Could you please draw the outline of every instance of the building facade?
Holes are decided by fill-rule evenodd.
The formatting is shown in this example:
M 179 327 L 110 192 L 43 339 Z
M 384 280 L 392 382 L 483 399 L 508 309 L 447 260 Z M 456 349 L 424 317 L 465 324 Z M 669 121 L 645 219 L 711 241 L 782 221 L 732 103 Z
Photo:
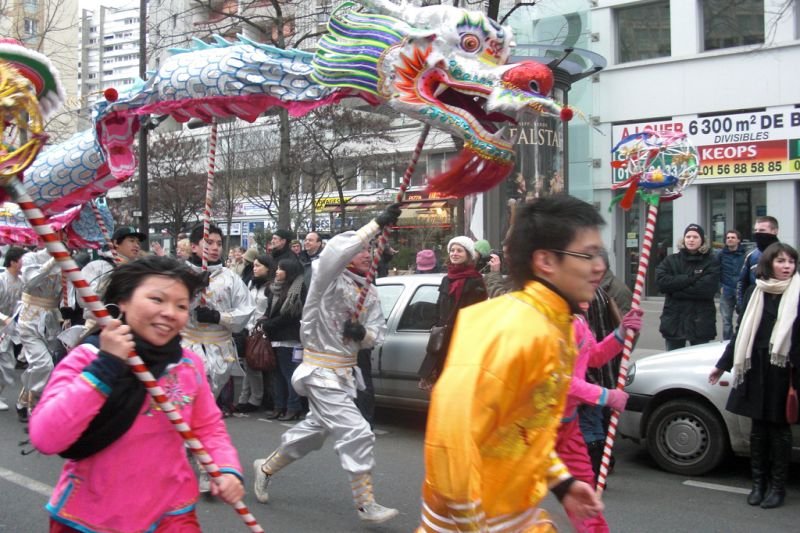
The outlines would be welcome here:
M 77 129 L 76 96 L 75 52 L 78 48 L 78 40 L 76 35 L 78 6 L 78 0 L 64 0 L 60 2 L 50 2 L 46 0 L 8 0 L 0 2 L 0 36 L 17 39 L 27 47 L 45 55 L 58 70 L 67 101 L 65 106 L 52 117 L 47 126 L 47 130 L 52 142 L 60 142 L 73 134 Z
M 800 225 L 800 74 L 796 66 L 800 56 L 800 15 L 796 2 L 781 0 L 676 0 L 638 1 L 598 0 L 590 10 L 593 50 L 608 58 L 608 67 L 597 75 L 591 114 L 606 140 L 594 143 L 592 157 L 601 161 L 592 171 L 594 201 L 606 213 L 614 196 L 611 185 L 620 178 L 611 171 L 611 149 L 624 135 L 644 130 L 686 132 L 698 150 L 702 167 L 695 181 L 678 200 L 661 205 L 646 293 L 656 294 L 652 274 L 661 258 L 676 251 L 676 244 L 688 223 L 699 223 L 715 246 L 722 247 L 727 229 L 738 229 L 748 240 L 756 217 L 769 214 L 779 219 L 781 240 L 796 246 Z M 606 239 L 613 252 L 615 268 L 632 284 L 644 229 L 644 210 L 636 207 L 628 212 L 612 209 Z

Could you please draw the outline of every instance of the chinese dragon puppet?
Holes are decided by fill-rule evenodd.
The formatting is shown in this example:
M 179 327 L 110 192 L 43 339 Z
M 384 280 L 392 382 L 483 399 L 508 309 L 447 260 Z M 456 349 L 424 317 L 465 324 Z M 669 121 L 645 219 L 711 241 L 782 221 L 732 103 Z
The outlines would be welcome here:
M 569 119 L 573 112 L 549 98 L 554 78 L 548 66 L 532 61 L 507 63 L 514 45 L 511 31 L 481 13 L 448 6 L 416 7 L 406 3 L 396 4 L 386 0 L 365 0 L 343 3 L 331 16 L 327 33 L 320 41 L 316 53 L 279 49 L 241 38 L 235 43 L 219 38 L 212 44 L 197 41 L 193 49 L 176 50 L 146 82 L 124 93 L 111 96 L 93 106 L 93 127 L 43 151 L 24 174 L 24 184 L 34 201 L 49 216 L 85 203 L 130 177 L 136 169 L 133 141 L 144 115 L 171 116 L 181 123 L 195 117 L 207 122 L 232 116 L 251 122 L 270 108 L 279 106 L 298 117 L 317 107 L 356 97 L 372 105 L 384 104 L 401 113 L 462 139 L 463 147 L 444 173 L 429 179 L 432 190 L 460 196 L 489 189 L 511 173 L 514 156 L 513 126 L 527 114 L 544 114 Z

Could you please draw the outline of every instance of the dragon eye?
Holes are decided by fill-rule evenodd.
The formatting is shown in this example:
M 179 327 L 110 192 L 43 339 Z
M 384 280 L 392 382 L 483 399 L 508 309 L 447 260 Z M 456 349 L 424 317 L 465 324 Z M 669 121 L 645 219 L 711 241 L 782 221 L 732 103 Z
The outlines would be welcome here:
M 481 46 L 481 41 L 479 37 L 473 34 L 464 34 L 461 38 L 460 45 L 463 50 L 469 53 L 475 52 L 479 50 Z
M 530 80 L 529 86 L 532 91 L 536 93 L 540 93 L 538 81 L 532 80 L 531 82 Z

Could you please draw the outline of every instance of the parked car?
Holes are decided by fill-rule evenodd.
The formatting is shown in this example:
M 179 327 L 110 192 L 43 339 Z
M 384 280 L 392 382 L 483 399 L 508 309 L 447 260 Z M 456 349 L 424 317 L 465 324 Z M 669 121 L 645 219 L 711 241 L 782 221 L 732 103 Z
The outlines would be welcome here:
M 743 456 L 749 456 L 750 419 L 730 413 L 725 407 L 733 382 L 733 377 L 729 372 L 723 375 L 716 386 L 708 384 L 708 375 L 723 352 L 727 342 L 712 342 L 646 357 L 637 361 L 630 366 L 625 389 L 630 395 L 626 409 L 620 417 L 618 432 L 624 437 L 645 443 L 647 451 L 660 467 L 667 471 L 685 475 L 702 475 L 718 467 L 730 452 Z M 800 428 L 793 426 L 793 458 L 800 461 Z
M 443 274 L 417 274 L 385 277 L 376 279 L 376 288 L 379 295 L 383 313 L 387 321 L 387 331 L 384 343 L 372 351 L 372 372 L 377 404 L 424 410 L 428 404 L 428 394 L 417 387 L 419 379 L 417 372 L 423 360 L 431 327 L 436 323 L 438 315 L 436 303 Z

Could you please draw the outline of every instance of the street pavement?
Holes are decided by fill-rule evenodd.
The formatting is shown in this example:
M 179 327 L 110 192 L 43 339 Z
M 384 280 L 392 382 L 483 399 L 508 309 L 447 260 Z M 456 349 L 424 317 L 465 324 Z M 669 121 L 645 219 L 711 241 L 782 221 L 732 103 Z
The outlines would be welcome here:
M 400 509 L 400 516 L 381 526 L 365 526 L 359 522 L 352 505 L 348 480 L 341 468 L 330 441 L 320 450 L 291 465 L 276 475 L 270 488 L 270 504 L 258 504 L 252 494 L 252 461 L 264 456 L 280 444 L 280 435 L 292 424 L 265 420 L 257 413 L 244 417 L 227 419 L 227 425 L 243 463 L 248 493 L 244 501 L 268 533 L 344 533 L 356 531 L 391 532 L 412 532 L 418 523 L 420 486 L 423 480 L 422 442 L 424 437 L 425 413 L 379 408 L 376 423 L 376 467 L 374 475 L 375 492 L 379 503 Z M 792 465 L 786 506 L 768 511 L 746 506 L 745 497 L 749 487 L 748 460 L 731 459 L 710 475 L 693 479 L 660 471 L 641 446 L 621 439 L 615 449 L 617 464 L 604 497 L 607 518 L 613 531 L 620 532 L 797 532 L 800 513 L 800 464 Z M 31 533 L 47 531 L 47 517 L 42 509 L 57 478 L 63 460 L 38 454 L 22 455 L 30 446 L 19 444 L 27 437 L 13 412 L 0 413 L 0 533 Z M 234 533 L 247 530 L 233 510 L 221 502 L 204 497 L 197 508 L 204 531 L 212 533 Z M 634 359 L 660 351 L 663 345 L 657 330 L 660 301 L 645 300 L 642 305 L 646 312 L 645 327 L 634 355 Z M 550 496 L 543 504 L 554 516 L 562 532 L 571 530 L 556 501 Z M 131 498 L 147 487 L 131 487 Z

